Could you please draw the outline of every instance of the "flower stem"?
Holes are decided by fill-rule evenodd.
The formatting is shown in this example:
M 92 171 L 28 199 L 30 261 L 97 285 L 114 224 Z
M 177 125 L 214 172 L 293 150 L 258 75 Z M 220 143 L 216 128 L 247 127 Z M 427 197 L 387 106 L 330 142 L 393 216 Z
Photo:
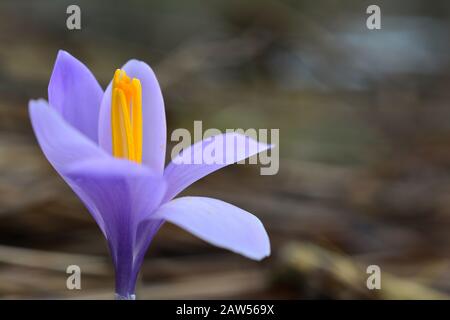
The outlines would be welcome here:
M 115 300 L 136 300 L 136 295 L 134 294 L 129 294 L 126 296 L 121 295 L 116 293 L 115 296 Z

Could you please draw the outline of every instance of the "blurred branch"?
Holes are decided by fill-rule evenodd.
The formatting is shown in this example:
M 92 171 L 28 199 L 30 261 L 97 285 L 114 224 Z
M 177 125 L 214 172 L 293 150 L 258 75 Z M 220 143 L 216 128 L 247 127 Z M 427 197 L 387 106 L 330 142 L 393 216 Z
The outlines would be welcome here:
M 381 290 L 370 291 L 366 286 L 367 275 L 364 267 L 355 262 L 351 259 L 311 244 L 299 243 L 293 243 L 284 248 L 281 257 L 283 265 L 305 277 L 310 277 L 311 274 L 317 271 L 322 272 L 333 281 L 347 288 L 349 288 L 369 298 L 394 299 L 450 299 L 450 296 L 434 289 L 421 284 L 417 279 L 407 279 L 401 278 L 382 270 L 381 281 Z
M 267 287 L 264 272 L 257 270 L 247 270 L 245 271 L 239 271 L 208 275 L 194 276 L 190 276 L 170 282 L 149 285 L 145 285 L 137 289 L 137 297 L 141 299 L 194 299 L 203 298 L 216 299 L 240 296 L 261 291 Z M 90 293 L 76 298 L 78 299 L 113 299 L 111 292 L 102 291 Z
M 10 264 L 12 265 L 44 269 L 53 271 L 64 272 L 68 266 L 74 264 L 79 265 L 82 269 L 83 273 L 94 275 L 104 275 L 109 273 L 110 267 L 109 261 L 106 261 L 103 257 L 55 252 L 51 252 L 42 250 L 27 249 L 0 245 L 0 263 Z

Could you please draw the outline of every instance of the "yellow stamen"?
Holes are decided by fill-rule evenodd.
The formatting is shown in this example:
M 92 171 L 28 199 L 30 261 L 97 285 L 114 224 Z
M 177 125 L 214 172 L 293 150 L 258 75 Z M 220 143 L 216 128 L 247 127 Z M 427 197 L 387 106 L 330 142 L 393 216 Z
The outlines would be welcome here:
M 138 161 L 140 164 L 142 157 L 142 134 L 143 130 L 142 115 L 142 90 L 140 81 L 135 78 L 132 81 L 133 92 L 132 99 L 132 115 L 131 122 L 133 129 L 133 133 L 134 141 L 135 145 L 136 159 L 140 159 Z
M 114 157 L 123 158 L 140 163 L 142 160 L 142 92 L 140 81 L 136 78 L 130 79 L 123 70 L 117 69 L 114 75 L 112 90 L 111 115 L 112 141 L 112 149 Z

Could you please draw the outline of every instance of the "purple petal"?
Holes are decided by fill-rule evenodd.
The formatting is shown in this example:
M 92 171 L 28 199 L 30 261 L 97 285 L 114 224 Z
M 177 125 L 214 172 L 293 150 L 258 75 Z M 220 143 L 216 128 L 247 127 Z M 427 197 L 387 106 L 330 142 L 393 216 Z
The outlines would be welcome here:
M 164 176 L 168 184 L 168 189 L 163 202 L 169 201 L 191 184 L 211 173 L 230 164 L 241 161 L 258 153 L 267 150 L 273 146 L 258 142 L 250 137 L 235 133 L 227 133 L 208 138 L 193 145 L 183 150 L 165 169 Z M 214 157 L 219 160 L 215 163 L 209 159 L 202 157 L 210 153 L 205 151 L 215 149 L 217 153 Z
M 97 159 L 110 159 L 111 157 L 84 135 L 67 123 L 60 115 L 57 111 L 50 107 L 46 101 L 42 100 L 32 100 L 29 104 L 29 111 L 32 124 L 35 133 L 42 150 L 49 161 L 66 182 L 71 186 L 74 191 L 83 201 L 87 206 L 95 220 L 105 235 L 105 228 L 103 219 L 94 209 L 94 204 L 92 204 L 87 194 L 69 182 L 65 176 L 65 173 L 71 166 L 88 161 L 93 161 Z
M 135 60 L 129 60 L 122 68 L 126 72 L 129 77 L 139 79 L 142 87 L 142 106 L 143 128 L 143 149 L 142 162 L 156 172 L 162 174 L 164 169 L 166 145 L 166 122 L 163 97 L 156 77 L 153 71 L 146 63 Z M 111 83 L 110 83 L 102 99 L 99 123 L 99 142 L 101 147 L 111 153 L 112 144 L 111 139 Z
M 230 204 L 216 199 L 201 197 L 183 197 L 171 201 L 161 206 L 155 213 L 151 215 L 150 219 L 164 219 L 190 232 L 200 238 L 216 246 L 227 249 L 243 255 L 251 259 L 260 260 L 269 255 L 270 255 L 270 244 L 268 236 L 261 221 L 252 214 Z
M 155 174 L 148 168 L 126 160 L 109 157 L 101 159 L 91 160 L 76 163 L 68 168 L 63 172 L 65 178 L 70 184 L 83 192 L 94 204 L 93 209 L 99 213 L 105 222 L 108 239 L 114 241 L 114 238 L 124 226 L 119 220 L 126 219 L 128 224 L 132 224 L 133 229 L 136 230 L 139 222 L 159 205 L 165 191 L 165 184 L 163 178 Z M 113 230 L 118 227 L 118 233 Z
M 151 212 L 148 213 L 139 224 L 137 229 L 136 240 L 134 248 L 135 252 L 135 269 L 133 273 L 136 277 L 138 273 L 144 259 L 146 253 L 151 242 L 158 231 L 163 224 L 165 220 L 155 219 L 149 219 L 147 218 Z
M 56 109 L 62 116 L 65 120 L 92 140 L 97 143 L 98 141 L 98 120 L 101 100 L 103 95 L 103 90 L 91 72 L 85 65 L 65 51 L 60 50 L 57 57 L 48 87 L 48 96 L 50 105 Z
M 160 203 L 165 190 L 164 182 L 161 176 L 155 174 L 147 168 L 125 160 L 110 158 L 93 161 L 88 161 L 84 163 L 78 163 L 70 168 L 65 173 L 66 179 L 74 190 L 83 195 L 81 198 L 93 215 L 101 217 L 115 267 L 116 275 L 116 293 L 125 296 L 134 293 L 135 280 L 143 260 L 135 258 L 140 254 L 136 248 L 138 226 L 142 218 L 153 211 Z M 152 238 L 154 234 L 147 234 L 147 238 Z M 150 233 L 153 230 L 146 230 Z
M 49 161 L 59 173 L 65 168 L 77 162 L 89 159 L 109 157 L 106 153 L 85 136 L 71 126 L 52 108 L 48 104 L 45 100 L 31 100 L 29 103 L 29 112 L 33 128 L 41 148 Z

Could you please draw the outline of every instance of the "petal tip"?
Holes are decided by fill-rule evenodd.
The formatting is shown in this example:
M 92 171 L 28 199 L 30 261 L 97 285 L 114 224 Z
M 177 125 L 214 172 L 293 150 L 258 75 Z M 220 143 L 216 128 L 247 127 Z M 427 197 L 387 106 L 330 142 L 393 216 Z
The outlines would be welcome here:
M 48 104 L 46 100 L 42 98 L 37 98 L 39 99 L 30 99 L 28 105 L 28 107 L 29 109 L 31 113 L 33 109 L 34 110 L 38 108 L 41 108 L 47 105 Z
M 156 80 L 156 76 L 155 73 L 149 64 L 144 61 L 137 59 L 129 59 L 122 68 L 125 70 L 129 69 L 133 69 L 137 70 L 141 69 L 145 70 L 151 74 Z
M 72 57 L 73 57 L 70 53 L 62 49 L 59 49 L 57 55 L 57 61 L 59 58 Z
M 270 253 L 265 254 L 253 256 L 246 256 L 246 257 L 251 259 L 255 261 L 261 261 L 270 256 Z
M 61 64 L 67 63 L 68 62 L 73 59 L 75 59 L 71 54 L 64 50 L 60 49 L 57 54 L 54 65 L 54 71 Z
M 251 259 L 256 261 L 260 261 L 270 256 L 271 254 L 271 247 L 269 238 L 267 233 L 264 228 L 264 227 L 261 222 L 261 226 L 264 230 L 265 236 L 264 243 L 261 247 L 260 250 L 256 250 L 252 252 L 247 252 L 247 253 L 243 255 Z

